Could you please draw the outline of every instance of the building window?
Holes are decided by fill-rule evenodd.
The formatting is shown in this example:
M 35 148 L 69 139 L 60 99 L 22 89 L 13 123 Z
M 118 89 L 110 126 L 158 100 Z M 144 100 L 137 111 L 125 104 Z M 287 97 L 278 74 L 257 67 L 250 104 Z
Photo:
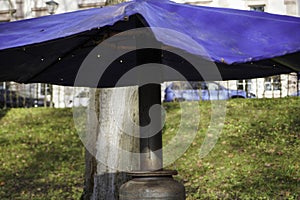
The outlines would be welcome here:
M 249 9 L 253 11 L 264 12 L 265 10 L 265 5 L 253 5 L 249 6 L 251 8 Z
M 243 80 L 238 80 L 237 83 L 237 90 L 243 90 L 243 86 L 244 88 L 243 84 Z
M 246 80 L 238 80 L 237 83 L 237 90 L 240 90 L 251 91 L 252 87 L 251 88 L 252 82 L 252 81 L 248 79 Z
M 50 84 L 42 84 L 41 89 L 41 95 L 51 95 L 52 91 L 52 88 Z
M 276 75 L 278 76 L 266 77 L 265 80 L 265 91 L 272 91 L 281 90 L 281 80 L 280 75 Z

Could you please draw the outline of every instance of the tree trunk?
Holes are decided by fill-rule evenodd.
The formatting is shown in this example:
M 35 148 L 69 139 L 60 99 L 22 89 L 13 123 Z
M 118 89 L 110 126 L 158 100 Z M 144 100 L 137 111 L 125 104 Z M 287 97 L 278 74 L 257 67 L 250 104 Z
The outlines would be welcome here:
M 139 152 L 139 129 L 137 129 L 138 121 L 138 92 L 137 87 L 125 87 L 120 88 L 95 90 L 91 89 L 91 104 L 94 100 L 95 106 L 90 107 L 90 113 L 96 112 L 98 117 L 89 117 L 89 131 L 96 134 L 94 135 L 90 135 L 89 141 L 93 142 L 94 148 L 90 149 L 86 153 L 85 162 L 86 166 L 85 175 L 85 185 L 83 197 L 84 200 L 117 200 L 119 187 L 129 179 L 123 171 L 139 170 L 139 157 L 129 152 Z
M 86 149 L 85 162 L 86 167 L 85 174 L 85 185 L 84 192 L 82 196 L 83 200 L 119 200 L 118 191 L 121 185 L 129 180 L 124 171 L 128 171 L 140 169 L 139 156 L 134 156 L 134 153 L 139 153 L 139 129 L 135 126 L 139 124 L 138 97 L 138 87 L 126 87 L 122 88 L 105 89 L 97 90 L 91 89 L 90 98 L 91 96 L 91 102 L 95 102 L 95 106 L 94 108 L 99 118 L 90 117 L 88 123 L 95 124 L 98 126 L 90 126 L 89 129 L 90 133 L 96 133 L 90 137 L 92 137 L 90 141 L 94 141 L 95 148 L 90 152 Z M 109 5 L 123 2 L 126 0 L 107 0 L 105 5 Z M 117 120 L 119 126 L 116 126 L 115 120 Z

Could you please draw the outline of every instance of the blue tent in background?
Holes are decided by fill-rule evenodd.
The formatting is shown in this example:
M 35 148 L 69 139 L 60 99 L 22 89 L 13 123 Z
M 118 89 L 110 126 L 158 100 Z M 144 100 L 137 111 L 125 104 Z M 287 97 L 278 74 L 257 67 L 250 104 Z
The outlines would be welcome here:
M 300 71 L 300 18 L 258 12 L 177 4 L 166 0 L 136 0 L 117 5 L 80 11 L 0 24 L 0 81 L 14 81 L 24 83 L 42 82 L 63 85 L 73 85 L 81 64 L 89 53 L 99 42 L 103 38 L 109 33 L 118 33 L 138 27 L 158 27 L 173 30 L 189 36 L 206 50 L 205 56 L 202 50 L 191 47 L 183 38 L 172 38 L 152 28 L 153 35 L 163 46 L 182 50 L 196 59 L 203 60 L 215 63 L 221 74 L 223 80 L 252 78 Z M 194 73 L 186 60 L 164 50 L 161 63 L 171 66 L 178 70 L 189 80 L 202 80 L 202 77 Z M 98 87 L 112 87 L 121 76 L 120 67 L 126 72 L 135 64 L 129 55 L 121 66 L 117 64 L 110 70 L 111 76 L 98 82 Z M 170 80 L 174 79 L 166 74 L 163 80 Z

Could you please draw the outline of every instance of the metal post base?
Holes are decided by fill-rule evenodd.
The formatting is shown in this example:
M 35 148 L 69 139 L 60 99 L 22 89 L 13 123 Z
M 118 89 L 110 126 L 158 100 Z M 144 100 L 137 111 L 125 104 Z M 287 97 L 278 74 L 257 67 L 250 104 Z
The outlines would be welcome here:
M 121 200 L 163 200 L 185 200 L 185 189 L 183 185 L 175 180 L 171 176 L 179 174 L 174 170 L 162 170 L 158 171 L 152 171 L 146 172 L 140 171 L 136 172 L 132 172 L 128 173 L 134 178 L 121 186 L 119 196 Z

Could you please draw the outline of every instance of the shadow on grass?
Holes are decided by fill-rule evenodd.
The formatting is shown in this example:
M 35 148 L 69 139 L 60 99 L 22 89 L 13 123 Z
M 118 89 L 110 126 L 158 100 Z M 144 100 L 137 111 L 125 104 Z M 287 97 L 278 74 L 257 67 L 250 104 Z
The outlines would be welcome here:
M 6 109 L 0 108 L 0 120 L 5 116 L 10 109 Z M 5 145 L 9 143 L 9 140 L 3 137 L 0 137 L 0 146 L 1 146 Z
M 4 108 L 0 108 L 0 119 L 3 118 L 10 109 L 8 108 L 2 109 Z

